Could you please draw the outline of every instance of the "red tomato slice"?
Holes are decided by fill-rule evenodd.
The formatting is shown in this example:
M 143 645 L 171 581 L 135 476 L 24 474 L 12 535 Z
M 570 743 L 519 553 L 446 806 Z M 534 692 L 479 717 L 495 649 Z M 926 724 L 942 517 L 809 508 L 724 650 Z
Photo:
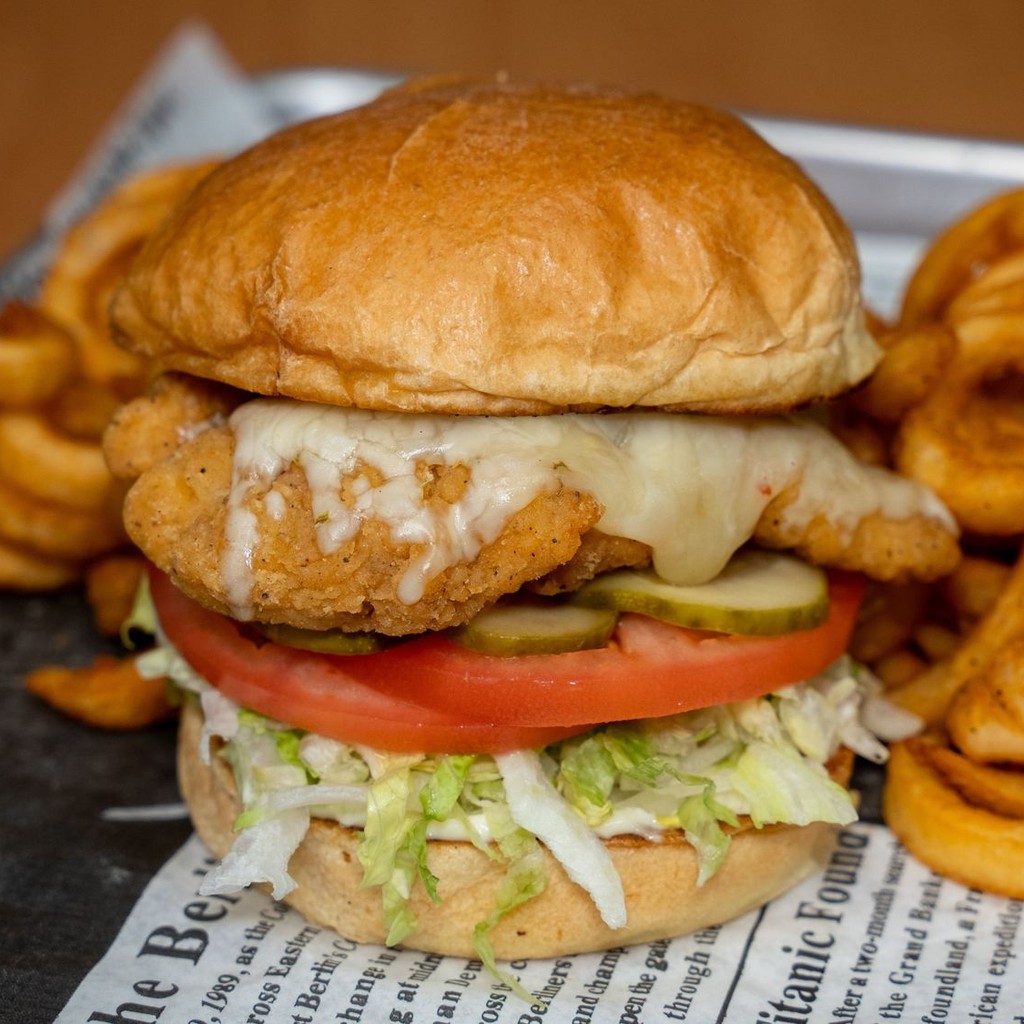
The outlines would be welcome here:
M 680 628 L 641 615 L 622 615 L 609 647 L 555 655 L 500 657 L 482 655 L 458 645 L 443 635 L 424 637 L 369 657 L 354 659 L 349 670 L 354 679 L 426 706 L 451 713 L 484 716 L 503 723 L 539 726 L 563 726 L 661 716 L 755 697 L 813 676 L 837 659 L 846 649 L 864 588 L 861 578 L 838 573 L 831 578 L 829 619 L 817 628 L 779 636 L 759 637 L 713 634 Z
M 260 714 L 328 737 L 397 752 L 480 753 L 542 747 L 587 729 L 586 724 L 567 727 L 535 727 L 489 721 L 480 716 L 455 715 L 415 704 L 399 695 L 358 682 L 346 670 L 349 658 L 317 655 L 263 640 L 230 619 L 201 607 L 182 593 L 162 574 L 151 568 L 150 587 L 163 631 L 192 668 L 232 700 Z
M 845 651 L 863 587 L 857 578 L 839 574 L 832 579 L 830 616 L 822 627 L 773 638 L 721 636 L 682 629 L 637 615 L 623 615 L 612 647 L 561 655 L 497 657 L 474 653 L 439 635 L 420 638 L 374 654 L 341 657 L 300 651 L 251 635 L 230 619 L 204 609 L 179 592 L 165 576 L 153 570 L 150 585 L 164 632 L 194 669 L 238 703 L 279 720 L 335 738 L 397 751 L 488 752 L 545 745 L 599 723 L 663 715 L 757 696 L 816 674 Z

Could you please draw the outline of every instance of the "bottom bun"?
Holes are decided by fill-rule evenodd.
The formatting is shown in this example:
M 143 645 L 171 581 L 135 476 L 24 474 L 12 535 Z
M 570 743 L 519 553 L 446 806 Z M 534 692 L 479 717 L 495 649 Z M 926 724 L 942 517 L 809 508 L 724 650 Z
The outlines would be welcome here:
M 819 822 L 808 826 L 746 827 L 734 834 L 725 863 L 706 884 L 697 888 L 697 855 L 680 831 L 669 832 L 658 842 L 624 834 L 604 841 L 625 888 L 628 918 L 625 928 L 611 929 L 603 923 L 588 894 L 568 877 L 559 862 L 544 850 L 548 884 L 543 893 L 510 913 L 490 932 L 496 956 L 503 960 L 561 956 L 674 937 L 728 921 L 771 900 L 822 866 L 834 846 L 836 827 Z M 357 858 L 358 830 L 315 817 L 304 840 L 292 858 L 288 869 L 298 885 L 284 900 L 311 920 L 357 942 L 383 943 L 386 935 L 379 889 L 361 887 L 362 871 Z M 416 950 L 473 958 L 473 928 L 491 913 L 504 868 L 467 841 L 430 841 L 427 863 L 439 880 L 440 903 L 434 903 L 419 886 L 409 900 L 418 925 L 402 944 Z M 232 826 L 241 809 L 231 769 L 220 757 L 207 766 L 200 758 L 201 711 L 191 701 L 183 714 L 179 744 L 179 782 L 199 836 L 218 859 L 228 852 L 234 837 Z M 844 758 L 847 776 L 851 758 Z

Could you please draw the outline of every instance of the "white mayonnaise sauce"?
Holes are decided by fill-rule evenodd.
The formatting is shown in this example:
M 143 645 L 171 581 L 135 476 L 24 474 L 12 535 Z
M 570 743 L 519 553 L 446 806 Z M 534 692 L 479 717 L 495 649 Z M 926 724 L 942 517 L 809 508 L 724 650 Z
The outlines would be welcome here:
M 291 465 L 301 466 L 309 483 L 318 546 L 326 555 L 353 537 L 367 518 L 386 522 L 394 544 L 412 544 L 418 552 L 400 580 L 399 598 L 410 605 L 420 598 L 428 581 L 452 565 L 471 559 L 498 537 L 509 518 L 540 494 L 565 486 L 591 494 L 604 508 L 598 529 L 651 545 L 655 570 L 668 581 L 686 585 L 711 580 L 752 533 L 765 506 L 783 490 L 799 482 L 799 496 L 786 507 L 785 521 L 800 526 L 822 512 L 842 529 L 852 530 L 862 518 L 877 511 L 897 520 L 920 512 L 953 524 L 942 504 L 920 486 L 860 463 L 824 429 L 798 418 L 739 418 L 643 413 L 502 417 L 419 415 L 331 407 L 285 399 L 256 399 L 239 406 L 228 421 L 235 434 L 233 477 L 221 574 L 236 617 L 251 617 L 252 557 L 261 535 L 251 498 L 264 495 L 266 516 L 273 521 L 284 515 L 281 500 L 270 487 Z M 459 501 L 426 505 L 417 466 L 466 466 L 472 475 Z M 375 487 L 363 473 L 371 466 L 384 481 Z M 355 500 L 343 501 L 340 487 L 347 478 Z

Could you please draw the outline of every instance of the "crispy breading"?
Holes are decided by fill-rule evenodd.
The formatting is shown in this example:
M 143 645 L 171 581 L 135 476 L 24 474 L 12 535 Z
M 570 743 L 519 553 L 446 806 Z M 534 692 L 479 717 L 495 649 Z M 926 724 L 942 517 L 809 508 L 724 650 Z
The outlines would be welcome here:
M 167 373 L 156 378 L 147 393 L 125 404 L 117 411 L 104 435 L 104 454 L 112 473 L 119 478 L 131 480 L 173 454 L 182 443 L 205 426 L 220 422 L 246 397 L 245 393 L 215 382 L 175 373 Z
M 272 516 L 263 495 L 249 498 L 246 507 L 257 519 L 259 541 L 252 552 L 252 612 L 260 620 L 317 629 L 372 630 L 397 636 L 464 623 L 482 608 L 569 560 L 579 547 L 580 539 L 600 518 L 601 508 L 593 499 L 569 488 L 542 494 L 509 520 L 500 536 L 472 561 L 455 564 L 427 582 L 423 598 L 410 606 L 397 597 L 400 580 L 419 555 L 419 546 L 394 542 L 384 521 L 369 518 L 353 538 L 326 555 L 318 546 L 308 484 L 301 469 L 293 467 L 276 479 L 271 488 L 277 510 Z M 134 542 L 187 593 L 207 606 L 228 614 L 232 606 L 220 572 L 232 470 L 232 434 L 227 427 L 209 429 L 143 475 L 130 491 L 125 508 L 125 524 Z M 460 493 L 463 470 L 457 466 L 443 471 L 433 483 L 430 502 L 452 501 Z
M 566 487 L 539 495 L 508 522 L 499 537 L 472 559 L 451 566 L 429 581 L 422 599 L 409 604 L 399 598 L 399 584 L 424 549 L 393 541 L 388 524 L 370 517 L 339 550 L 326 553 L 319 547 L 306 472 L 294 465 L 272 482 L 270 499 L 260 492 L 247 497 L 244 508 L 255 517 L 259 540 L 251 554 L 252 577 L 246 598 L 247 613 L 260 620 L 318 629 L 370 630 L 397 635 L 458 625 L 495 600 L 526 585 L 542 595 L 570 592 L 595 575 L 622 566 L 648 566 L 651 550 L 646 544 L 593 529 L 604 511 L 591 496 Z M 172 376 L 160 380 L 151 395 L 127 405 L 106 435 L 106 452 L 116 471 L 128 475 L 142 474 L 126 501 L 125 520 L 131 538 L 188 593 L 207 606 L 228 613 L 239 606 L 237 594 L 229 593 L 224 564 L 234 441 L 230 427 L 219 425 L 242 394 L 191 378 Z M 772 500 L 758 524 L 754 539 L 768 547 L 792 548 L 815 563 L 863 571 L 879 579 L 935 578 L 951 570 L 960 555 L 956 538 L 942 523 L 920 516 L 898 521 L 872 514 L 851 529 L 827 509 L 806 524 L 794 524 L 785 512 L 799 491 L 796 487 Z M 420 468 L 426 502 L 457 503 L 470 477 L 466 466 Z M 367 481 L 375 471 L 364 466 L 357 473 Z
M 766 548 L 791 549 L 812 563 L 842 569 L 862 572 L 874 579 L 889 582 L 903 582 L 911 579 L 934 580 L 945 576 L 954 569 L 960 558 L 959 540 L 941 521 L 919 514 L 900 519 L 889 518 L 880 513 L 869 514 L 852 526 L 843 522 L 843 516 L 825 508 L 808 523 L 787 520 L 786 509 L 798 497 L 798 489 L 791 488 L 776 497 L 765 509 L 755 529 L 754 539 Z
M 577 552 L 569 561 L 529 585 L 529 590 L 542 595 L 553 595 L 572 592 L 599 574 L 623 567 L 644 568 L 651 564 L 651 548 L 647 544 L 621 537 L 610 536 L 595 529 L 584 534 Z

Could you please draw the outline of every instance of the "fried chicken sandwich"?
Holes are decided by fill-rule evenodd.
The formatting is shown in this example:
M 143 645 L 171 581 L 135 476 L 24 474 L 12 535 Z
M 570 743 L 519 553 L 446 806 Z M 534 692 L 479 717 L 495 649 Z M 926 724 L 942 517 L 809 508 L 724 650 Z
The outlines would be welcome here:
M 433 79 L 392 90 L 365 107 L 289 128 L 213 170 L 150 240 L 112 305 L 117 335 L 164 371 L 149 395 L 123 408 L 105 438 L 109 462 L 134 482 L 124 507 L 127 531 L 155 566 L 149 578 L 160 643 L 148 662 L 190 692 L 181 731 L 180 779 L 199 834 L 222 860 L 203 883 L 212 892 L 258 883 L 349 937 L 488 959 L 555 955 L 662 938 L 726 920 L 774 897 L 821 862 L 837 826 L 855 817 L 845 782 L 852 750 L 881 759 L 885 749 L 865 719 L 876 701 L 870 682 L 845 655 L 863 578 L 935 577 L 951 568 L 959 550 L 950 516 L 926 489 L 858 461 L 820 425 L 815 407 L 865 379 L 880 355 L 866 327 L 851 233 L 808 177 L 733 116 L 665 99 L 603 90 Z

